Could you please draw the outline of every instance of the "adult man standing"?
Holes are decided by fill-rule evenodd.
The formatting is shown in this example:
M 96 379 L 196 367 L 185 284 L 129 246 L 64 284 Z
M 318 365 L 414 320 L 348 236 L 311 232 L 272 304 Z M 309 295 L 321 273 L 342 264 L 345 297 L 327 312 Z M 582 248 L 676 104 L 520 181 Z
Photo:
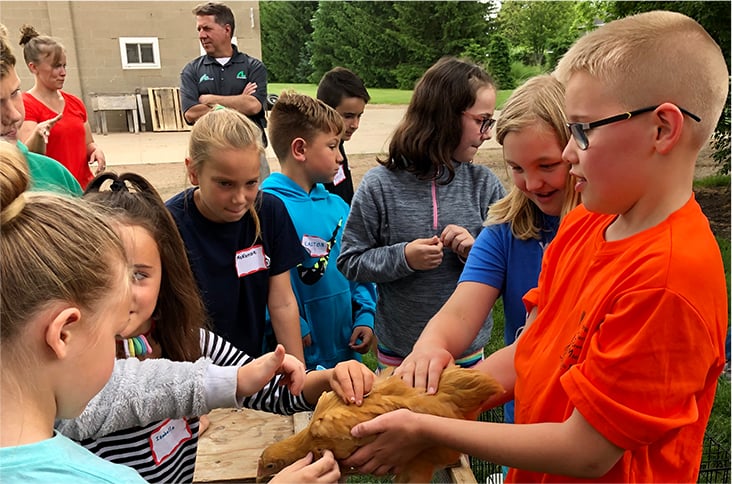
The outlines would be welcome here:
M 197 5 L 193 10 L 199 39 L 206 54 L 193 60 L 185 66 L 181 74 L 181 98 L 184 117 L 189 124 L 194 124 L 198 119 L 218 105 L 222 105 L 236 110 L 247 116 L 259 126 L 262 132 L 263 143 L 267 147 L 265 110 L 267 90 L 267 73 L 265 65 L 258 59 L 239 51 L 232 41 L 235 29 L 235 21 L 233 13 L 229 7 L 221 3 L 210 2 Z M 261 156 L 260 173 L 260 181 L 269 176 L 270 170 L 265 154 Z

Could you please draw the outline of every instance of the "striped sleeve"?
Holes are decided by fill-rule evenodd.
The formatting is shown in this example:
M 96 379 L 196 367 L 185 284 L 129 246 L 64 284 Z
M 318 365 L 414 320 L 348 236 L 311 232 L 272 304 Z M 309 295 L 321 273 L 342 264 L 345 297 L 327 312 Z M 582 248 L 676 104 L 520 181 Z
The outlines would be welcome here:
M 258 392 L 239 401 L 239 406 L 247 408 L 285 415 L 290 415 L 297 412 L 313 410 L 313 406 L 304 399 L 303 395 L 297 396 L 292 395 L 285 385 L 279 385 L 284 375 L 274 375 L 276 376 Z M 215 333 L 201 329 L 201 346 L 203 355 L 212 359 L 215 364 L 221 366 L 245 366 L 255 360 Z

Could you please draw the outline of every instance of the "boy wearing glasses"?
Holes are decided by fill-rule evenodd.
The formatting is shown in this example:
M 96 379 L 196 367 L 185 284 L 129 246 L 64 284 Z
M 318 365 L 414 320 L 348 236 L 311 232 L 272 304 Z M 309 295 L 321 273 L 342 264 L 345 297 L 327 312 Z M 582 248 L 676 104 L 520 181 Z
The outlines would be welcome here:
M 515 395 L 517 425 L 452 421 L 399 410 L 355 427 L 351 433 L 359 437 L 380 433 L 376 440 L 342 463 L 365 472 L 386 472 L 423 447 L 445 443 L 477 457 L 512 467 L 506 479 L 512 482 L 566 482 L 581 478 L 607 482 L 695 482 L 699 471 L 703 436 L 713 403 L 717 380 L 725 363 L 724 343 L 727 325 L 727 297 L 721 257 L 709 225 L 692 193 L 695 158 L 711 135 L 725 103 L 730 78 L 720 49 L 699 24 L 679 13 L 655 11 L 612 22 L 579 39 L 558 64 L 556 75 L 565 85 L 566 112 L 572 136 L 563 153 L 576 177 L 583 204 L 565 217 L 556 236 L 545 252 L 538 286 L 523 297 L 529 313 L 527 327 L 517 342 L 491 355 L 478 367 L 495 375 L 508 391 L 503 398 L 486 403 L 491 407 Z M 414 386 L 436 386 L 433 367 L 414 371 Z

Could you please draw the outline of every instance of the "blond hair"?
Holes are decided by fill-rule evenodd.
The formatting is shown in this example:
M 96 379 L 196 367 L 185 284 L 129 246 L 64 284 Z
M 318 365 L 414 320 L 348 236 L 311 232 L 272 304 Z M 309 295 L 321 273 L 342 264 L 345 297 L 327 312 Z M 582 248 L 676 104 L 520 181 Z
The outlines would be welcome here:
M 262 156 L 265 152 L 259 127 L 246 116 L 235 110 L 218 106 L 199 119 L 192 128 L 189 143 L 188 153 L 190 160 L 190 169 L 199 174 L 201 168 L 207 161 L 212 159 L 215 152 L 224 150 L 257 148 L 258 156 Z M 255 224 L 255 240 L 261 236 L 261 224 L 256 210 L 259 203 L 260 197 L 258 197 L 258 202 L 249 207 L 249 212 Z
M 26 64 L 32 63 L 37 65 L 41 63 L 44 58 L 49 58 L 52 64 L 56 64 L 60 59 L 65 50 L 64 46 L 56 39 L 49 36 L 39 34 L 32 25 L 25 24 L 20 28 L 21 36 L 19 44 L 23 46 L 23 53 Z
M 334 133 L 340 137 L 345 129 L 344 121 L 338 112 L 323 102 L 306 95 L 297 93 L 293 91 L 283 91 L 271 111 L 269 118 L 269 134 L 273 149 L 280 162 L 286 161 L 290 153 L 290 147 L 292 140 L 299 137 L 310 143 L 319 133 Z
M 31 178 L 24 157 L 14 145 L 0 141 L 0 249 L 1 313 L 0 336 L 4 353 L 10 358 L 22 358 L 23 344 L 15 342 L 27 321 L 53 301 L 67 301 L 79 306 L 82 311 L 88 310 L 92 315 L 103 309 L 111 291 L 120 283 L 120 276 L 129 279 L 123 247 L 114 232 L 99 213 L 80 200 L 47 193 L 27 193 Z M 93 317 L 85 319 L 93 322 Z
M 541 75 L 530 79 L 514 91 L 505 104 L 497 121 L 496 130 L 496 139 L 502 146 L 507 134 L 514 132 L 518 132 L 530 126 L 538 124 L 545 126 L 554 133 L 559 145 L 563 147 L 568 143 L 570 135 L 567 126 L 567 120 L 563 109 L 564 101 L 564 88 L 557 79 L 549 75 Z M 508 195 L 490 206 L 484 226 L 509 223 L 514 237 L 523 240 L 540 237 L 540 222 L 541 210 L 514 184 Z M 565 198 L 560 215 L 562 216 L 577 205 L 579 197 L 574 190 L 573 178 L 568 173 L 565 185 Z
M 16 59 L 9 43 L 7 28 L 2 24 L 0 24 L 0 77 L 6 77 L 15 66 L 16 64 Z
M 575 72 L 585 72 L 602 82 L 629 111 L 652 105 L 670 102 L 700 117 L 702 122 L 684 123 L 691 128 L 693 142 L 699 149 L 706 143 L 714 130 L 726 101 L 729 79 L 727 68 L 720 48 L 702 26 L 692 19 L 680 13 L 665 11 L 653 11 L 631 16 L 611 22 L 581 37 L 568 51 L 560 61 L 556 70 L 557 77 L 565 84 Z

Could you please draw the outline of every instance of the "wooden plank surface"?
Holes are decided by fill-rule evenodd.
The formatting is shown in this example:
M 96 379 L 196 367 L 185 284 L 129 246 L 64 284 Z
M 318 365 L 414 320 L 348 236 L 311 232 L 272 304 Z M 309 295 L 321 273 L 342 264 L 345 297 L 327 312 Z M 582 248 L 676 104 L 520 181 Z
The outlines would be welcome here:
M 148 88 L 149 101 L 153 128 L 153 131 L 183 131 L 190 130 L 191 126 L 186 123 L 181 111 L 180 92 L 179 88 L 174 87 L 168 88 Z
M 210 426 L 199 440 L 197 459 L 194 476 L 194 483 L 229 482 L 255 482 L 258 458 L 266 446 L 293 434 L 293 417 L 277 415 L 248 409 L 216 409 L 209 414 Z
M 210 426 L 199 440 L 197 459 L 193 482 L 197 484 L 212 483 L 255 482 L 258 458 L 265 447 L 272 443 L 283 439 L 305 428 L 312 416 L 312 412 L 301 412 L 291 416 L 284 416 L 246 409 L 216 409 L 209 414 Z M 457 465 L 446 469 L 437 470 L 432 482 L 441 482 L 475 484 L 476 480 L 470 468 L 468 459 L 464 454 Z

